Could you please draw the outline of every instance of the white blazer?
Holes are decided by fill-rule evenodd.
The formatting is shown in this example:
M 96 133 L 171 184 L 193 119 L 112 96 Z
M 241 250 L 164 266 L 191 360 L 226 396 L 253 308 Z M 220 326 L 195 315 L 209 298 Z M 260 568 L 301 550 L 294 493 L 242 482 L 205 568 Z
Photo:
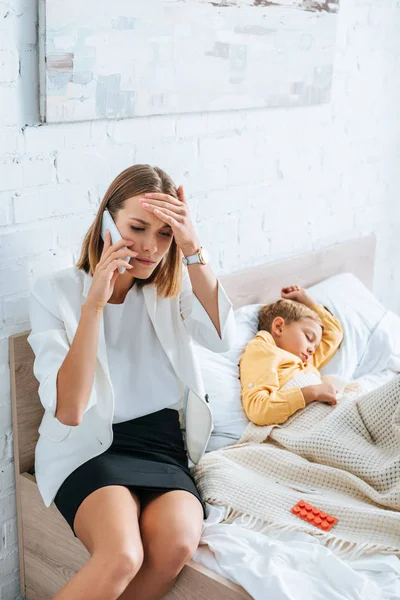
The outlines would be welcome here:
M 45 410 L 39 429 L 40 436 L 35 449 L 35 470 L 38 487 L 46 507 L 50 506 L 60 486 L 71 473 L 85 462 L 102 453 L 112 444 L 113 434 L 114 395 L 108 366 L 103 318 L 101 320 L 94 383 L 83 418 L 78 426 L 69 426 L 62 423 L 55 417 L 57 401 L 56 381 L 58 372 L 68 352 L 78 326 L 83 304 L 90 288 L 92 278 L 82 270 L 72 267 L 38 279 L 34 285 L 30 301 L 31 333 L 27 339 L 35 354 L 34 373 L 39 383 L 39 396 Z M 205 451 L 213 426 L 212 418 L 199 367 L 194 352 L 192 340 L 216 352 L 225 352 L 232 346 L 235 334 L 235 325 L 232 306 L 219 282 L 218 287 L 218 298 L 221 333 L 221 339 L 208 315 L 193 293 L 188 274 L 184 267 L 182 291 L 178 297 L 166 299 L 158 297 L 156 287 L 148 284 L 143 289 L 146 306 L 158 337 L 178 377 L 185 386 L 184 406 L 187 450 L 189 458 L 197 464 Z

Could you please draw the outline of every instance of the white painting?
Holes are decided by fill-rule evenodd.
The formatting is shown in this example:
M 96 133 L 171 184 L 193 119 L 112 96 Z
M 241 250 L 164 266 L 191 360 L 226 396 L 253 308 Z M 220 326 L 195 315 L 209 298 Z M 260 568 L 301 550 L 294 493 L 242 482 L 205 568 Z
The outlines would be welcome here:
M 40 75 L 41 117 L 44 122 L 62 122 L 152 115 L 265 107 L 310 105 L 328 102 L 330 98 L 339 0 L 112 0 L 40 0 Z

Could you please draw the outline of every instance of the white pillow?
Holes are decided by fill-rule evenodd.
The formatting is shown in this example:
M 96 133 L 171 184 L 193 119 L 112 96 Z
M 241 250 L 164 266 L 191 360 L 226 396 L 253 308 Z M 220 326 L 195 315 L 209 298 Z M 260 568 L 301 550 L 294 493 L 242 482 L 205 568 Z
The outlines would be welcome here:
M 248 421 L 241 404 L 241 388 L 239 378 L 238 360 L 233 362 L 222 354 L 217 354 L 195 343 L 195 351 L 200 364 L 203 379 L 206 391 L 209 397 L 210 407 L 213 415 L 214 427 L 208 446 L 207 451 L 214 450 L 235 443 L 241 436 L 247 425 Z
M 248 342 L 253 338 L 258 328 L 258 312 L 262 304 L 246 306 L 235 311 L 236 333 L 236 339 L 234 347 L 229 351 L 223 354 L 218 354 L 196 344 L 194 346 L 199 362 L 206 391 L 209 397 L 210 407 L 213 414 L 214 428 L 206 451 L 211 451 L 234 443 L 239 440 L 249 421 L 243 409 L 241 401 L 241 389 L 239 377 L 239 359 Z
M 234 347 L 223 355 L 232 362 L 238 364 L 241 356 L 247 344 L 251 341 L 258 331 L 258 314 L 263 304 L 254 304 L 241 307 L 235 311 L 236 337 Z
M 335 375 L 346 381 L 351 381 L 355 376 L 356 370 L 361 361 L 367 347 L 370 336 L 385 314 L 386 310 L 375 297 L 357 277 L 350 273 L 344 273 L 325 280 L 309 288 L 308 291 L 317 302 L 327 307 L 341 322 L 344 333 L 344 339 L 338 350 L 332 358 L 321 370 L 321 375 Z
M 357 379 L 369 376 L 373 374 L 389 371 L 394 375 L 400 372 L 400 317 L 390 311 L 387 311 L 370 336 L 367 346 L 364 353 L 354 374 L 354 378 Z

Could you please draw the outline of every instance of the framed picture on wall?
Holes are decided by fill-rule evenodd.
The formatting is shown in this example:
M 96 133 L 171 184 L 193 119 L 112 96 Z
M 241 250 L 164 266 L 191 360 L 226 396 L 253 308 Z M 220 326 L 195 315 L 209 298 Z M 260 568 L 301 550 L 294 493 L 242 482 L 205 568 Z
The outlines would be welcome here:
M 330 102 L 339 0 L 148 0 L 144 2 L 93 0 L 40 0 L 40 95 L 41 119 L 45 122 L 62 122 L 150 115 L 239 109 L 255 107 L 299 106 Z

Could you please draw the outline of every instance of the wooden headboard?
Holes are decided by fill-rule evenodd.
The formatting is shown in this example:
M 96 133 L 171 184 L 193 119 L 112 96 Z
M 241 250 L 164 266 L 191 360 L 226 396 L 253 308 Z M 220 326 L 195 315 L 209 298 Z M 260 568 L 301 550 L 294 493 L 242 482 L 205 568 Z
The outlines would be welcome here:
M 264 302 L 268 303 L 279 298 L 281 287 L 293 284 L 306 288 L 337 274 L 348 272 L 353 273 L 372 291 L 375 262 L 376 238 L 372 235 L 347 242 L 310 253 L 306 253 L 290 259 L 265 264 L 226 275 L 220 278 L 225 289 L 235 308 L 245 305 Z
M 265 264 L 221 277 L 222 282 L 235 308 L 247 304 L 272 301 L 277 298 L 283 285 L 297 284 L 303 287 L 307 287 L 331 276 L 344 272 L 353 272 L 368 288 L 372 289 L 375 257 L 375 236 L 370 236 L 279 262 Z M 34 355 L 27 341 L 28 331 L 13 336 L 9 338 L 14 450 L 16 473 L 24 473 L 34 466 L 34 451 L 38 436 L 38 430 L 43 414 L 43 409 L 38 396 L 38 383 L 33 374 Z

